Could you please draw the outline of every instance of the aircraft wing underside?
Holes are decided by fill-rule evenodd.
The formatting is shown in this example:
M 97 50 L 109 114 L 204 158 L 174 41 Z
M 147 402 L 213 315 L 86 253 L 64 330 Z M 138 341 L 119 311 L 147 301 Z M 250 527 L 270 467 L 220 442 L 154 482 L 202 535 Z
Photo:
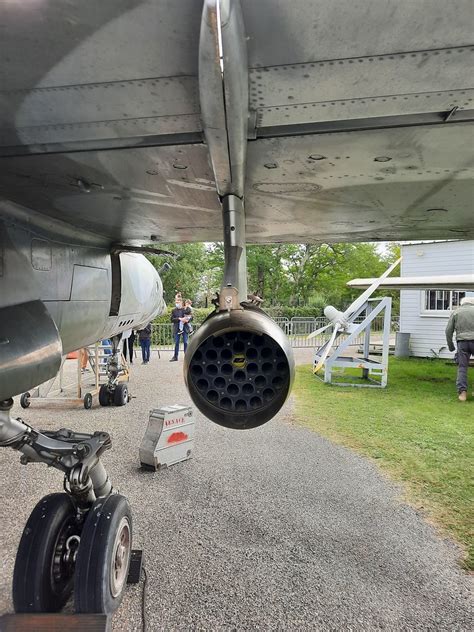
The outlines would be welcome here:
M 247 242 L 377 240 L 463 238 L 474 237 L 473 189 L 473 12 L 470 0 L 456 0 L 448 6 L 439 0 L 294 0 L 240 0 L 245 48 L 226 51 L 226 15 L 236 3 L 221 0 L 224 66 L 223 95 L 204 84 L 209 77 L 200 66 L 207 36 L 202 2 L 195 0 L 119 0 L 44 2 L 2 2 L 0 53 L 0 210 L 12 215 L 26 208 L 47 218 L 56 218 L 98 239 L 132 243 L 209 240 L 223 238 L 219 196 L 234 181 L 232 193 L 245 197 Z M 226 60 L 229 64 L 228 80 L 249 90 L 242 110 L 248 121 L 242 183 L 235 176 L 239 159 L 229 139 L 237 105 L 227 95 Z

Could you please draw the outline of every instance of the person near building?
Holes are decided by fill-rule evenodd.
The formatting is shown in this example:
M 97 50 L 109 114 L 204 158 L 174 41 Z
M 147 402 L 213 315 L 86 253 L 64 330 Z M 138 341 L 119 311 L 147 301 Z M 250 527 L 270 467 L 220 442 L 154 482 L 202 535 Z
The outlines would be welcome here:
M 467 392 L 468 386 L 467 377 L 470 358 L 474 355 L 474 296 L 465 296 L 461 301 L 460 307 L 453 312 L 450 317 L 446 329 L 446 337 L 449 350 L 454 352 L 455 348 L 453 340 L 454 333 L 456 334 L 457 356 L 457 361 L 458 367 L 456 385 L 458 393 L 458 399 L 463 402 L 467 400 Z
M 150 322 L 142 329 L 138 331 L 139 342 L 142 352 L 142 364 L 148 364 L 150 357 L 152 326 Z

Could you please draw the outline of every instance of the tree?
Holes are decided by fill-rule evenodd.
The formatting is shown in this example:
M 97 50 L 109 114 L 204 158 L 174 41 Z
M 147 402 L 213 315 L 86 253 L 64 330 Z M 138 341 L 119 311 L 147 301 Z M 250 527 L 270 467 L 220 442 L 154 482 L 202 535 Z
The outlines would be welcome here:
M 399 256 L 399 246 L 395 244 L 386 245 L 382 251 L 376 243 L 359 243 L 357 244 L 344 244 L 344 256 L 335 268 L 327 270 L 321 276 L 319 282 L 319 291 L 325 295 L 326 304 L 333 304 L 337 307 L 342 308 L 348 305 L 360 294 L 360 290 L 347 287 L 347 282 L 355 278 L 371 278 L 380 276 Z M 381 289 L 375 296 L 387 295 L 392 296 L 394 313 L 398 310 L 399 300 L 399 293 Z
M 285 290 L 285 286 L 288 282 L 285 271 L 281 265 L 281 255 L 284 245 L 247 245 L 247 260 L 248 288 L 249 293 L 254 293 L 265 299 L 265 305 L 277 304 Z M 209 245 L 209 263 L 210 267 L 221 271 L 218 281 L 217 289 L 219 288 L 224 264 L 224 255 L 223 244 L 219 242 Z
M 342 244 L 290 244 L 285 246 L 282 252 L 282 264 L 287 273 L 289 280 L 289 294 L 287 298 L 289 305 L 298 306 L 308 304 L 310 296 L 316 291 L 320 291 L 320 279 L 325 271 L 337 269 L 344 257 L 348 245 Z
M 386 244 L 383 248 L 373 243 L 340 243 L 336 244 L 298 244 L 248 245 L 247 252 L 248 290 L 264 298 L 264 308 L 278 305 L 294 307 L 313 306 L 316 315 L 320 314 L 325 306 L 329 304 L 342 308 L 354 300 L 360 291 L 346 287 L 346 283 L 353 278 L 379 276 L 399 255 L 399 244 Z M 222 279 L 224 260 L 223 244 L 219 242 L 208 244 L 199 243 L 170 245 L 167 249 L 177 253 L 179 257 L 171 263 L 173 269 L 162 276 L 167 303 L 173 301 L 175 292 L 180 291 L 184 296 L 192 299 L 196 305 L 208 306 L 214 293 L 219 290 Z M 150 256 L 151 260 L 158 269 L 163 263 L 163 257 Z M 394 301 L 398 304 L 398 293 L 393 293 Z
M 162 266 L 165 260 L 171 265 L 171 269 L 163 273 L 162 277 L 165 299 L 168 304 L 173 303 L 176 292 L 180 291 L 184 298 L 189 298 L 197 303 L 201 293 L 203 277 L 207 269 L 207 263 L 206 248 L 203 243 L 186 243 L 184 244 L 173 244 L 163 245 L 163 248 L 179 255 L 176 259 L 165 258 L 157 255 L 149 255 L 148 258 L 158 270 Z
M 280 298 L 286 291 L 287 280 L 285 272 L 281 264 L 282 252 L 285 246 L 280 244 L 278 245 L 254 245 L 248 246 L 247 252 L 248 285 L 249 291 L 265 299 L 265 305 L 274 305 L 280 303 Z

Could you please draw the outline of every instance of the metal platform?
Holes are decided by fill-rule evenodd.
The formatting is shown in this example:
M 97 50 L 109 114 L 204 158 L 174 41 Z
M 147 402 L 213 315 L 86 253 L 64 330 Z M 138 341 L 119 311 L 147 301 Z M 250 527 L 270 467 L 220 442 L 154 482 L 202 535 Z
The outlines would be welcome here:
M 106 366 L 106 358 L 111 352 L 112 346 L 99 342 L 87 347 L 88 355 L 88 368 L 86 372 L 81 372 L 81 359 L 79 354 L 77 358 L 77 370 L 73 376 L 65 376 L 65 364 L 67 360 L 67 355 L 62 358 L 59 372 L 54 377 L 21 396 L 20 401 L 22 408 L 30 407 L 32 401 L 65 402 L 83 403 L 85 409 L 90 409 L 93 404 L 93 399 L 98 393 L 101 385 L 107 381 Z M 127 363 L 122 353 L 121 358 L 121 371 L 118 382 L 129 381 L 129 369 Z
M 390 347 L 391 307 L 391 297 L 369 299 L 352 315 L 351 320 L 353 321 L 360 316 L 365 316 L 360 323 L 351 323 L 350 331 L 338 345 L 328 354 L 320 371 L 313 370 L 317 378 L 325 382 L 340 386 L 351 386 L 377 388 L 383 388 L 387 385 L 388 375 L 388 359 Z M 381 356 L 380 360 L 370 357 L 370 352 L 374 345 L 371 341 L 371 337 L 374 320 L 383 315 L 383 334 Z M 333 372 L 338 369 L 343 371 L 354 368 L 361 369 L 361 376 L 352 376 L 352 381 L 344 382 L 333 382 Z M 359 345 L 358 338 L 362 332 L 364 336 L 362 348 L 362 357 L 345 355 L 351 346 Z M 313 368 L 315 369 L 326 350 L 329 340 L 316 349 L 313 362 Z

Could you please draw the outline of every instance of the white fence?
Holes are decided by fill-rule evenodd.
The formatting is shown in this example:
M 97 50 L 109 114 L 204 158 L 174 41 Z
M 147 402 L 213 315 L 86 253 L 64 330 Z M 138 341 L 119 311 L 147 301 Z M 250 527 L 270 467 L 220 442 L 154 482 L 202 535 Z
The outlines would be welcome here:
M 293 348 L 318 347 L 328 338 L 331 332 L 330 329 L 315 337 L 308 339 L 309 334 L 323 327 L 328 324 L 328 320 L 324 317 L 316 318 L 294 317 L 290 319 L 286 318 L 276 318 L 275 321 L 285 333 L 289 339 Z M 383 329 L 383 317 L 375 319 L 371 330 L 373 334 L 382 333 Z M 398 328 L 398 319 L 393 319 L 391 328 L 394 333 Z M 364 332 L 362 332 L 354 344 L 362 344 L 364 337 Z M 362 322 L 365 316 L 360 316 L 354 322 Z
M 329 323 L 325 317 L 318 318 L 294 317 L 290 319 L 282 317 L 275 317 L 275 322 L 284 332 L 289 339 L 293 348 L 313 348 L 322 344 L 328 337 L 327 331 L 315 338 L 308 339 L 308 335 L 314 331 Z M 152 347 L 162 351 L 172 351 L 174 348 L 174 339 L 172 333 L 172 323 L 167 323 L 163 324 L 154 324 L 152 332 Z M 383 326 L 383 317 L 374 319 L 372 330 L 373 334 L 379 332 L 382 334 Z M 398 330 L 398 318 L 392 320 L 392 331 Z M 362 332 L 356 344 L 362 344 L 364 335 Z M 199 324 L 193 323 L 194 331 L 199 328 Z M 364 318 L 361 316 L 355 322 L 361 322 Z

